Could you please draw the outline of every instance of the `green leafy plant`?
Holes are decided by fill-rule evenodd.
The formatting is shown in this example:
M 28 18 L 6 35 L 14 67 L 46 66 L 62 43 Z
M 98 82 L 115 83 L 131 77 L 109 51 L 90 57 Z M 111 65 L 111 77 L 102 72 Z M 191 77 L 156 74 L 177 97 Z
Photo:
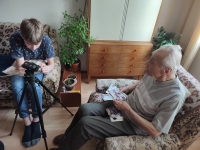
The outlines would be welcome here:
M 59 29 L 58 28 L 59 32 L 58 35 L 60 39 L 63 39 L 63 43 L 64 44 L 60 45 L 61 49 L 60 51 L 61 61 L 65 64 L 69 64 L 70 66 L 78 60 L 78 55 L 80 55 L 84 53 L 85 52 L 88 45 L 89 44 L 91 44 L 94 40 L 94 38 L 89 35 L 88 23 L 83 14 L 81 10 L 79 8 L 79 12 L 74 14 L 73 16 L 69 15 L 66 10 L 64 13 L 63 11 L 63 15 L 66 20 L 66 22 L 62 23 Z
M 153 50 L 155 50 L 166 44 L 170 44 L 174 45 L 178 44 L 178 37 L 182 36 L 181 34 L 172 32 L 168 32 L 164 29 L 163 25 L 162 27 L 158 28 L 159 35 L 158 33 L 157 38 L 155 35 L 153 38 Z

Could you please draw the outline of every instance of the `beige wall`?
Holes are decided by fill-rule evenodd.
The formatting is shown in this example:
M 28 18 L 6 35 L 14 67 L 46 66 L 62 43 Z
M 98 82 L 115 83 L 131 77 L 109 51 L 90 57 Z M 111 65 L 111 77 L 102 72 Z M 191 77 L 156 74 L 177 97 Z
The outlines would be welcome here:
M 78 2 L 75 0 L 19 0 L 1 0 L 0 3 L 0 21 L 3 22 L 21 22 L 22 19 L 27 18 L 34 17 L 39 19 L 42 23 L 46 23 L 58 30 L 58 29 L 60 25 L 63 20 L 62 12 L 66 10 L 70 13 L 73 14 L 80 8 L 84 9 L 83 8 L 85 0 L 78 0 Z M 156 28 L 157 31 L 157 28 L 163 26 L 169 31 L 182 33 L 182 31 L 185 25 L 185 23 L 194 0 L 163 0 L 163 2 L 157 24 L 155 28 Z M 87 56 L 87 54 L 85 54 L 80 57 L 82 62 L 82 70 L 86 70 Z M 185 48 L 185 44 L 189 42 L 189 38 L 187 38 L 191 31 L 188 31 L 187 35 L 183 35 L 185 38 L 182 43 Z M 60 40 L 58 38 L 59 42 L 60 44 Z
M 199 70 L 200 66 L 199 68 L 200 64 L 200 58 L 199 60 L 200 56 L 200 47 L 190 67 L 188 71 L 189 72 L 199 81 L 200 81 L 200 72 Z
M 194 0 L 194 2 L 192 6 L 188 15 L 188 17 L 184 26 L 182 34 L 183 35 L 180 40 L 180 43 L 184 50 L 186 49 L 189 43 L 192 36 L 197 25 L 199 20 L 200 20 L 200 10 L 199 8 L 200 4 L 200 0 Z M 200 73 L 199 69 L 200 59 L 200 53 L 199 48 L 196 55 L 193 60 L 193 57 L 191 59 L 192 62 L 188 70 L 199 82 L 200 80 Z M 198 41 L 199 46 L 200 45 L 200 41 Z M 200 34 L 199 37 L 200 39 Z

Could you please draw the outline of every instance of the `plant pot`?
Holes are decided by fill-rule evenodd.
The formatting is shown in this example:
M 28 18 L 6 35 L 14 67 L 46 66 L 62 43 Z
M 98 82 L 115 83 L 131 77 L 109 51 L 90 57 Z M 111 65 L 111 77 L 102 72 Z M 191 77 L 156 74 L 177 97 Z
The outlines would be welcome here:
M 67 91 L 69 91 L 73 90 L 74 87 L 77 82 L 77 80 L 72 78 L 68 78 L 63 81 L 63 82 L 65 86 Z
M 70 74 L 66 77 L 68 78 L 72 78 L 76 80 L 77 80 L 77 76 L 74 74 Z
M 79 62 L 75 62 L 74 65 L 73 63 L 71 67 L 73 72 L 75 72 L 79 70 L 79 65 L 80 63 Z

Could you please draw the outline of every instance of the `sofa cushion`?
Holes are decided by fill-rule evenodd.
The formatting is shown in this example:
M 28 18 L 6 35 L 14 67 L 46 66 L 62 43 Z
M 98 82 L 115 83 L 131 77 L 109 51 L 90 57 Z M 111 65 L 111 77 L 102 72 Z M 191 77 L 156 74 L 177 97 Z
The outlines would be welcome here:
M 185 85 L 185 87 L 190 91 L 191 95 L 188 98 L 187 97 L 183 106 L 177 115 L 175 119 L 175 120 L 181 117 L 185 114 L 187 114 L 187 112 L 199 105 L 200 105 L 200 97 L 199 99 L 200 93 L 200 84 L 197 79 L 196 79 L 181 66 L 178 69 L 177 73 L 179 78 L 183 85 Z
M 111 84 L 112 84 L 118 87 L 118 88 L 130 85 L 131 84 L 133 84 L 139 80 L 129 79 L 97 79 L 96 90 L 97 92 L 106 93 L 106 91 L 109 87 Z
M 20 23 L 16 23 L 4 22 L 0 22 L 0 53 L 3 54 L 9 54 L 10 49 L 9 40 L 9 39 L 11 35 L 12 34 L 16 31 L 19 30 Z
M 0 76 L 5 75 L 7 75 L 1 71 L 3 71 L 7 68 L 11 66 L 13 63 L 15 59 L 14 59 L 9 56 L 5 54 L 0 54 Z

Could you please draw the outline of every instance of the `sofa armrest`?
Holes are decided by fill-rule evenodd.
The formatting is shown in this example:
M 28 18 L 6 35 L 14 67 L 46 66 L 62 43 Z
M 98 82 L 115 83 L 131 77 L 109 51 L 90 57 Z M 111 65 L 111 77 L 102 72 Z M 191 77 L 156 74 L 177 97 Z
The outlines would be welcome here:
M 60 60 L 58 56 L 55 56 L 54 59 L 54 69 L 49 72 L 49 73 L 45 75 L 43 79 L 43 83 L 47 81 L 51 81 L 53 82 L 55 87 L 55 91 L 54 92 L 56 93 L 58 89 L 60 80 L 61 72 L 61 67 Z
M 186 149 L 196 140 L 200 137 L 200 106 L 198 106 L 187 112 L 188 113 L 184 115 L 180 118 L 174 122 L 170 130 L 170 133 L 174 133 L 177 134 L 177 135 L 180 140 L 182 144 L 181 143 L 181 148 Z
M 106 138 L 104 146 L 104 150 L 109 150 L 113 149 L 118 150 L 124 149 L 125 150 L 135 149 L 139 150 L 154 149 L 154 150 L 165 149 L 167 146 L 167 149 L 171 149 L 175 150 L 179 148 L 180 144 L 181 144 L 176 134 L 163 134 L 162 135 L 154 139 L 149 136 L 138 136 L 140 135 L 124 136 L 112 137 Z
M 113 84 L 117 86 L 119 88 L 125 86 L 129 86 L 127 85 L 133 84 L 139 80 L 129 79 L 97 79 L 96 87 L 96 91 L 101 93 L 105 93 L 107 89 L 108 89 L 111 84 Z

